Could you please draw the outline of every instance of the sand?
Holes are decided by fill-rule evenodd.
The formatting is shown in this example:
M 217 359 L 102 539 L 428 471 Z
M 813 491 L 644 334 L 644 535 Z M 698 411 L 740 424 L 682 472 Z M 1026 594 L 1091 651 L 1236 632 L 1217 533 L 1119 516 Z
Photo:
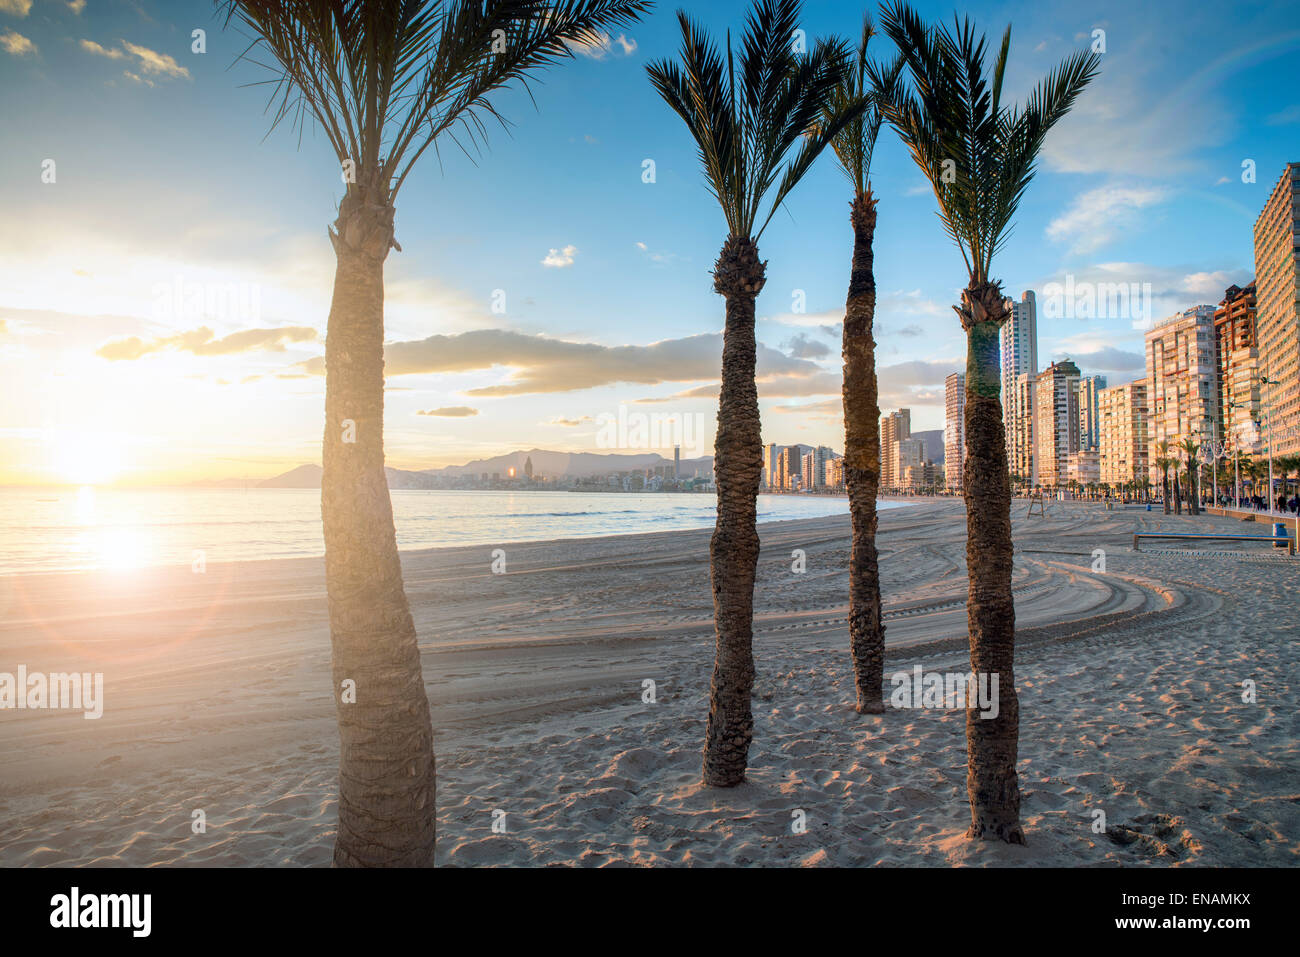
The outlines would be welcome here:
M 964 711 L 909 709 L 857 716 L 846 642 L 848 517 L 765 524 L 756 603 L 756 728 L 747 783 L 727 792 L 698 784 L 713 639 L 707 565 L 709 530 L 507 545 L 507 574 L 492 575 L 489 547 L 403 552 L 406 582 L 419 633 L 437 747 L 440 865 L 1295 865 L 1300 859 L 1296 612 L 1300 565 L 1258 545 L 1130 545 L 1134 530 L 1267 530 L 1222 517 L 1196 519 L 1077 503 L 1057 504 L 1046 518 L 1028 518 L 1023 501 L 1014 506 L 1024 848 L 966 842 Z M 203 576 L 184 569 L 0 577 L 0 671 L 103 671 L 104 717 L 86 721 L 79 712 L 0 710 L 0 865 L 328 865 L 334 832 L 337 751 L 321 561 L 313 559 L 210 565 Z M 939 499 L 880 515 L 889 671 L 966 671 L 964 515 L 960 501 Z M 807 572 L 792 573 L 792 550 L 806 551 Z M 492 832 L 493 811 L 505 811 L 505 834 Z M 1242 702 L 1244 680 L 1255 682 L 1256 701 Z M 1105 570 L 1093 571 L 1096 548 L 1105 549 Z M 655 682 L 655 702 L 643 701 L 644 681 Z

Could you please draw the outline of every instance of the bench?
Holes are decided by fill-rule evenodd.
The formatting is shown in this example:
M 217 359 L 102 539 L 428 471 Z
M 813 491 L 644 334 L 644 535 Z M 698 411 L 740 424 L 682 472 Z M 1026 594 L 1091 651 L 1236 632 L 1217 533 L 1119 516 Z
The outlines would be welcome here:
M 1195 539 L 1219 541 L 1239 541 L 1285 543 L 1291 556 L 1296 554 L 1296 541 L 1287 535 L 1279 536 L 1237 535 L 1215 534 L 1183 533 L 1135 533 L 1133 537 L 1133 551 L 1140 551 L 1139 540 L 1144 538 L 1155 539 Z

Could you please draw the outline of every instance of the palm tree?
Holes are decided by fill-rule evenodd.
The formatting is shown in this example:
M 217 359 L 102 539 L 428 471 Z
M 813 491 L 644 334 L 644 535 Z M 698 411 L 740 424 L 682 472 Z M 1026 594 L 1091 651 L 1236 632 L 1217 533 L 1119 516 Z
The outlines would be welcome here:
M 859 714 L 884 712 L 884 631 L 876 538 L 878 525 L 877 502 L 881 475 L 880 414 L 875 363 L 874 317 L 876 293 L 873 253 L 877 201 L 873 195 L 869 178 L 873 151 L 883 119 L 879 100 L 889 96 L 903 65 L 897 58 L 881 72 L 868 59 L 868 44 L 876 34 L 869 15 L 865 17 L 854 62 L 823 109 L 821 122 L 827 125 L 865 101 L 869 104 L 830 142 L 839 164 L 854 188 L 850 219 L 854 240 L 852 262 L 843 333 L 843 401 L 845 425 L 845 478 L 852 522 L 852 542 L 849 573 L 849 632 Z
M 1160 454 L 1156 461 L 1156 466 L 1161 469 L 1162 475 L 1164 514 L 1168 515 L 1171 511 L 1170 493 L 1169 470 L 1175 464 L 1175 460 L 1169 457 L 1170 443 L 1169 439 L 1162 439 L 1156 444 Z
M 401 249 L 394 237 L 395 199 L 409 172 L 428 147 L 448 138 L 460 144 L 480 145 L 489 119 L 499 118 L 490 95 L 515 81 L 526 87 L 533 72 L 572 54 L 569 44 L 591 42 L 609 27 L 631 24 L 650 6 L 649 0 L 495 0 L 485 3 L 292 0 L 221 0 L 227 17 L 251 29 L 255 42 L 243 55 L 253 61 L 264 50 L 272 72 L 273 127 L 288 116 L 300 130 L 314 119 L 344 170 L 345 192 L 329 235 L 337 261 L 327 332 L 322 501 L 334 684 L 340 733 L 339 820 L 334 855 L 336 866 L 432 864 L 435 842 L 435 770 L 431 722 L 415 631 L 404 589 L 384 468 L 383 423 L 384 263 L 390 249 Z
M 730 787 L 743 782 L 752 735 L 751 693 L 754 677 L 752 646 L 753 589 L 759 546 L 756 524 L 756 499 L 762 464 L 761 430 L 755 378 L 755 299 L 765 283 L 765 264 L 759 258 L 757 242 L 781 203 L 852 116 L 847 114 L 827 124 L 822 116 L 848 65 L 848 49 L 842 42 L 821 41 L 808 53 L 797 52 L 792 41 L 801 15 L 798 0 L 757 0 L 747 19 L 739 52 L 733 53 L 728 33 L 725 57 L 701 27 L 680 10 L 681 64 L 663 59 L 646 67 L 654 88 L 685 123 L 698 148 L 709 189 L 721 207 L 729 232 L 714 268 L 714 290 L 726 299 L 720 399 L 714 452 L 718 505 L 710 551 L 716 634 L 716 650 L 703 767 L 705 784 Z
M 1071 56 L 1034 89 L 1025 107 L 1009 107 L 1000 102 L 1011 37 L 1008 26 L 990 78 L 986 74 L 986 39 L 976 33 L 969 19 L 954 19 L 953 30 L 929 26 L 902 0 L 897 0 L 882 13 L 882 25 L 904 57 L 915 90 L 897 89 L 884 111 L 935 191 L 941 222 L 962 253 L 969 275 L 961 306 L 953 306 L 967 335 L 964 492 L 967 509 L 968 615 L 972 672 L 999 675 L 1000 710 L 996 718 L 982 720 L 974 709 L 967 710 L 968 792 L 971 809 L 969 836 L 1024 843 L 1019 816 L 1020 795 L 1016 770 L 1019 713 L 1014 678 L 1014 604 L 1011 585 L 1013 561 L 1008 473 L 1000 395 L 999 331 L 1009 316 L 1000 282 L 992 279 L 992 257 L 1004 245 L 1020 201 L 1033 176 L 1037 157 L 1050 130 L 1067 112 L 1099 68 L 1098 56 L 1084 51 Z
M 1193 516 L 1199 515 L 1198 482 L 1199 462 L 1197 458 L 1200 448 L 1200 443 L 1190 437 L 1183 440 L 1178 447 L 1184 452 L 1187 475 L 1187 494 L 1189 514 Z

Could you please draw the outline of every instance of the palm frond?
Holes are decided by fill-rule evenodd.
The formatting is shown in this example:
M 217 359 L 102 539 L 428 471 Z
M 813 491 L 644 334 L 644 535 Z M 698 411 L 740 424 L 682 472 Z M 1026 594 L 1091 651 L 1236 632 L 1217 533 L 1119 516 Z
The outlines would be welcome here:
M 251 30 L 253 41 L 241 57 L 272 71 L 272 128 L 288 118 L 301 131 L 309 116 L 321 126 L 340 162 L 351 159 L 393 198 L 422 153 L 445 137 L 482 148 L 490 121 L 506 122 L 490 102 L 492 93 L 517 83 L 526 90 L 538 71 L 572 54 L 572 45 L 595 42 L 609 29 L 632 24 L 654 5 L 651 0 L 221 0 L 228 24 L 235 19 Z

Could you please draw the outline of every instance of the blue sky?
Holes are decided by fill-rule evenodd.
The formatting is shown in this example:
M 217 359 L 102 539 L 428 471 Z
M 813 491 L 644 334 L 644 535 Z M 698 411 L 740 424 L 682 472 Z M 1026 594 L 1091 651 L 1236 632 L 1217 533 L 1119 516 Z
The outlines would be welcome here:
M 321 355 L 333 264 L 325 232 L 343 187 L 330 149 L 317 131 L 267 130 L 265 72 L 235 60 L 248 41 L 202 2 L 0 0 L 0 206 L 0 379 L 0 481 L 75 480 L 76 447 L 113 460 L 113 476 L 130 482 L 273 473 L 319 457 L 323 386 L 312 361 Z M 683 126 L 650 89 L 644 63 L 678 51 L 675 5 L 659 5 L 648 19 L 548 72 L 534 88 L 537 108 L 517 90 L 495 101 L 512 122 L 473 163 L 452 144 L 424 158 L 398 198 L 397 235 L 404 250 L 388 259 L 388 335 L 408 361 L 389 381 L 387 439 L 391 464 L 427 468 L 525 447 L 596 450 L 597 419 L 625 404 L 649 411 L 714 415 L 723 307 L 708 274 L 726 233 Z M 1224 286 L 1253 276 L 1252 226 L 1285 162 L 1300 159 L 1300 25 L 1292 4 L 1070 3 L 970 3 L 961 6 L 994 40 L 1013 23 L 1007 94 L 1019 98 L 1060 59 L 1105 30 L 1101 75 L 1052 135 L 995 273 L 1010 294 L 1073 280 L 1150 283 L 1155 317 L 1221 297 Z M 769 278 L 758 305 L 764 440 L 842 446 L 838 331 L 848 279 L 850 186 L 827 155 L 761 237 Z M 951 307 L 965 281 L 961 258 L 938 226 L 933 197 L 892 131 L 882 131 L 872 172 L 880 209 L 876 249 L 882 408 L 911 407 L 915 428 L 940 428 L 942 377 L 963 365 L 964 342 Z M 1122 382 L 1141 375 L 1142 329 L 1128 316 L 1040 319 L 1040 360 L 1068 354 L 1084 368 Z M 255 291 L 242 309 L 159 309 L 178 277 L 183 290 L 223 285 Z M 810 36 L 857 33 L 861 3 L 806 2 L 803 26 Z M 747 4 L 709 1 L 685 6 L 714 33 L 740 29 Z M 920 3 L 926 17 L 952 17 L 952 3 Z M 206 29 L 206 54 L 191 52 L 193 29 Z M 45 160 L 56 161 L 56 182 L 41 182 Z M 655 161 L 655 183 L 642 182 L 643 160 Z M 1242 182 L 1245 161 L 1254 161 L 1256 182 Z M 492 310 L 495 291 L 504 291 L 505 313 Z

